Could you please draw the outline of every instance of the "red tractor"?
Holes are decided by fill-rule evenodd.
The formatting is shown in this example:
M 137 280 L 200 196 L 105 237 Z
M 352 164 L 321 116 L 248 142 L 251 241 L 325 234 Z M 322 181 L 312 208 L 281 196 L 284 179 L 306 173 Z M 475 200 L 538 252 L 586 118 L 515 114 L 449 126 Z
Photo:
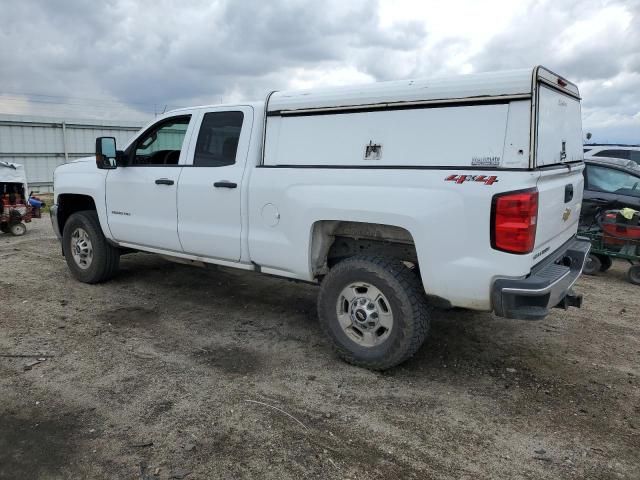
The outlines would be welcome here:
M 40 218 L 40 208 L 45 205 L 37 198 L 31 196 L 27 197 L 27 184 L 24 169 L 22 165 L 4 162 L 0 162 L 0 231 L 4 233 L 10 233 L 16 236 L 20 236 L 26 234 L 26 227 L 25 223 L 30 223 L 32 218 Z

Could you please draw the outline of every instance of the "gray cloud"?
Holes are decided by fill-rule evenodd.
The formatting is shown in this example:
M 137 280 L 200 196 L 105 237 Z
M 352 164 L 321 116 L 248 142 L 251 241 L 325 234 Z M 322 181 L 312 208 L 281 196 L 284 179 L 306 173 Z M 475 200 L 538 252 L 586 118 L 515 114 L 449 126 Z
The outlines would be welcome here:
M 543 64 L 578 83 L 583 97 L 584 129 L 594 132 L 594 141 L 622 141 L 640 143 L 640 1 L 619 2 L 596 0 L 571 0 L 563 2 L 563 9 L 552 8 L 548 2 L 536 3 L 513 21 L 509 29 L 494 37 L 481 53 L 470 60 L 476 71 L 484 71 L 514 68 L 536 64 Z M 632 16 L 628 26 L 624 15 L 597 15 L 605 9 L 617 7 L 623 8 Z M 617 118 L 620 128 L 601 122 L 608 115 Z M 581 40 L 573 44 L 575 35 L 581 35 Z
M 615 136 L 617 121 L 621 139 L 640 141 L 640 132 L 634 133 L 634 125 L 640 129 L 640 114 L 640 5 L 639 1 L 573 0 L 542 1 L 532 5 L 515 17 L 505 30 L 497 32 L 475 55 L 473 41 L 456 31 L 456 19 L 451 19 L 451 35 L 435 39 L 419 19 L 382 27 L 377 1 L 359 0 L 349 1 L 331 0 L 320 3 L 297 0 L 248 1 L 202 0 L 183 2 L 168 0 L 108 0 L 104 2 L 24 0 L 17 2 L 4 1 L 0 18 L 0 111 L 19 106 L 31 113 L 56 109 L 82 116 L 137 116 L 171 105 L 219 102 L 221 98 L 261 98 L 268 90 L 287 88 L 297 77 L 336 76 L 335 72 L 349 72 L 345 81 L 380 80 L 454 73 L 463 69 L 449 60 L 468 57 L 465 64 L 475 71 L 509 69 L 541 63 L 581 83 L 584 98 L 585 128 L 606 126 L 608 136 Z M 625 29 L 623 17 L 603 16 L 602 25 L 593 22 L 594 15 L 620 7 L 633 17 Z M 17 92 L 54 95 L 59 97 L 17 96 Z

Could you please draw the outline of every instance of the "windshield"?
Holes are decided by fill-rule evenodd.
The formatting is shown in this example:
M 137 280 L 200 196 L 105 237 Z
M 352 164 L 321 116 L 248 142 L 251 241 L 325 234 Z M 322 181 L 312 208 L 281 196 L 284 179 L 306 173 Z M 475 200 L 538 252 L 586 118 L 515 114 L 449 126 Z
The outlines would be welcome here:
M 625 172 L 611 168 L 599 166 L 590 165 L 587 172 L 589 189 L 609 193 L 615 193 L 640 197 L 640 177 L 635 176 Z

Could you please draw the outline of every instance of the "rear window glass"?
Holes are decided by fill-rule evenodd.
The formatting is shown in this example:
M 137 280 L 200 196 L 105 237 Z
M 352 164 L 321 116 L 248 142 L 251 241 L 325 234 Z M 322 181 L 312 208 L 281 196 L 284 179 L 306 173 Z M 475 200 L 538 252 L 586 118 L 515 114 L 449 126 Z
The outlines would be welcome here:
M 243 121 L 243 113 L 238 111 L 230 112 L 211 112 L 205 114 L 202 123 L 198 137 L 194 159 L 194 166 L 217 167 L 231 165 L 235 164 L 237 149 Z

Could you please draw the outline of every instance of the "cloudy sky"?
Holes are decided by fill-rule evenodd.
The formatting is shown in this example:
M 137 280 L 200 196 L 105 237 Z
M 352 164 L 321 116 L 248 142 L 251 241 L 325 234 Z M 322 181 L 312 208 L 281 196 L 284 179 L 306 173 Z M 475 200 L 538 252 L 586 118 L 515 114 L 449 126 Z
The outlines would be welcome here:
M 169 107 L 262 99 L 268 90 L 362 83 L 392 79 L 427 77 L 544 65 L 578 83 L 583 97 L 583 127 L 594 134 L 594 141 L 640 143 L 640 0 L 433 0 L 264 0 L 100 0 L 0 0 L 0 113 L 42 114 L 129 119 L 147 119 Z

